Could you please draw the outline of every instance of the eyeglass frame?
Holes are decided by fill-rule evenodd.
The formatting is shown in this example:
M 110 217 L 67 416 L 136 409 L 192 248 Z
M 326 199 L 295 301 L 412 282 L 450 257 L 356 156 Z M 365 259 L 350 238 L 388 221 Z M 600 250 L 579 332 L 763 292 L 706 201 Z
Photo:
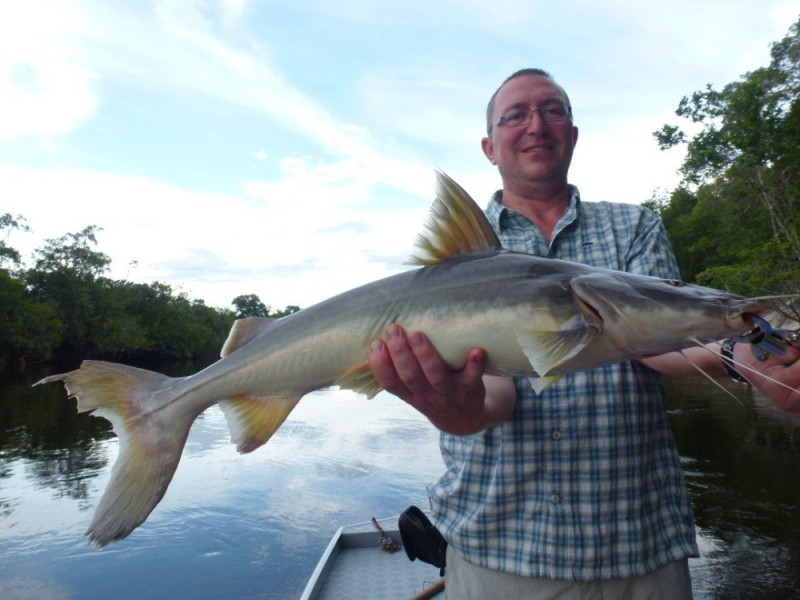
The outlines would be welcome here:
M 519 127 L 529 124 L 533 117 L 533 113 L 538 111 L 540 115 L 545 122 L 558 122 L 570 119 L 572 116 L 572 106 L 559 100 L 554 100 L 540 107 L 528 106 L 526 116 L 523 120 L 516 124 L 510 125 L 506 125 L 506 114 L 514 110 L 524 111 L 523 107 L 509 109 L 494 122 L 487 133 L 490 134 L 497 127 L 503 126 L 513 128 Z M 556 118 L 547 118 L 544 110 L 551 106 L 558 106 L 566 109 L 565 114 Z

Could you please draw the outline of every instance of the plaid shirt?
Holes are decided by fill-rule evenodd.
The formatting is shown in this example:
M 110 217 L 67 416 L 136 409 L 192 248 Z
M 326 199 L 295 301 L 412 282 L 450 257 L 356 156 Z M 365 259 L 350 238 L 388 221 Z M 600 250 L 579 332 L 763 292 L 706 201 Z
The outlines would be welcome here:
M 500 425 L 471 436 L 441 435 L 440 448 L 448 471 L 428 489 L 435 522 L 454 549 L 466 560 L 488 568 L 527 576 L 580 581 L 622 578 L 647 574 L 675 560 L 698 555 L 692 509 L 667 416 L 660 375 L 638 363 L 629 362 L 566 376 L 537 395 L 526 378 L 515 378 L 517 398 L 513 415 Z M 504 247 L 533 254 L 570 260 L 595 266 L 668 278 L 677 277 L 679 271 L 660 219 L 653 213 L 637 205 L 581 202 L 576 188 L 572 188 L 571 204 L 554 231 L 550 245 L 527 218 L 502 206 L 499 191 L 486 211 Z

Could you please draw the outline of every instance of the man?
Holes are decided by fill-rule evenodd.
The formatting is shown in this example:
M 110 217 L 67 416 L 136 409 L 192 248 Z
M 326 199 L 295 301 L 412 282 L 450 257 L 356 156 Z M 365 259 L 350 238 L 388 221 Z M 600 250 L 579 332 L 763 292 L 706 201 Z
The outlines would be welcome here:
M 691 373 L 695 369 L 678 353 L 568 375 L 537 396 L 526 379 L 483 376 L 487 356 L 481 348 L 470 349 L 463 371 L 449 371 L 422 331 L 407 333 L 397 326 L 389 326 L 383 339 L 372 344 L 369 364 L 381 385 L 423 413 L 442 431 L 441 448 L 448 472 L 429 490 L 433 518 L 447 540 L 447 598 L 622 598 L 679 599 L 692 598 L 687 558 L 698 554 L 691 506 L 668 421 L 658 372 Z M 634 205 L 581 202 L 577 189 L 567 183 L 567 175 L 578 134 L 567 94 L 545 71 L 527 68 L 508 77 L 492 97 L 487 108 L 487 136 L 482 141 L 483 153 L 499 170 L 503 185 L 486 212 L 505 248 L 664 278 L 678 277 L 677 266 L 660 220 L 651 212 Z M 759 363 L 746 349 L 734 349 L 737 358 L 795 388 L 800 384 L 800 364 L 783 365 L 799 354 Z M 800 416 L 800 394 L 748 375 L 777 405 Z M 725 375 L 721 361 L 702 349 L 694 349 L 692 358 L 714 376 Z

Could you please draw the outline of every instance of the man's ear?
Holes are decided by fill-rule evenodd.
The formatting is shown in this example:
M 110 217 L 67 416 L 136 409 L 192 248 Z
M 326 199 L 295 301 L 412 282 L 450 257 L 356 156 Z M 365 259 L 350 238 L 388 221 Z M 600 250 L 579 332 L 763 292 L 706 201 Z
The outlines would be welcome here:
M 481 141 L 481 145 L 483 152 L 488 159 L 493 165 L 497 164 L 494 153 L 494 148 L 493 143 L 490 137 L 484 137 Z

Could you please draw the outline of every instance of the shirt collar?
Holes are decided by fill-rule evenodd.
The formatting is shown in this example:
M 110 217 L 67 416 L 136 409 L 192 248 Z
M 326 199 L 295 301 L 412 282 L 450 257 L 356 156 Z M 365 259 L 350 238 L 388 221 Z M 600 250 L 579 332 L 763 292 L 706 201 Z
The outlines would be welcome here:
M 492 226 L 498 233 L 503 231 L 509 227 L 512 222 L 521 219 L 528 219 L 519 213 L 502 205 L 502 190 L 497 190 L 493 195 L 485 212 Z M 573 185 L 569 185 L 569 193 L 570 197 L 567 209 L 555 228 L 553 238 L 557 233 L 576 221 L 579 215 L 580 197 L 579 191 L 577 187 Z

